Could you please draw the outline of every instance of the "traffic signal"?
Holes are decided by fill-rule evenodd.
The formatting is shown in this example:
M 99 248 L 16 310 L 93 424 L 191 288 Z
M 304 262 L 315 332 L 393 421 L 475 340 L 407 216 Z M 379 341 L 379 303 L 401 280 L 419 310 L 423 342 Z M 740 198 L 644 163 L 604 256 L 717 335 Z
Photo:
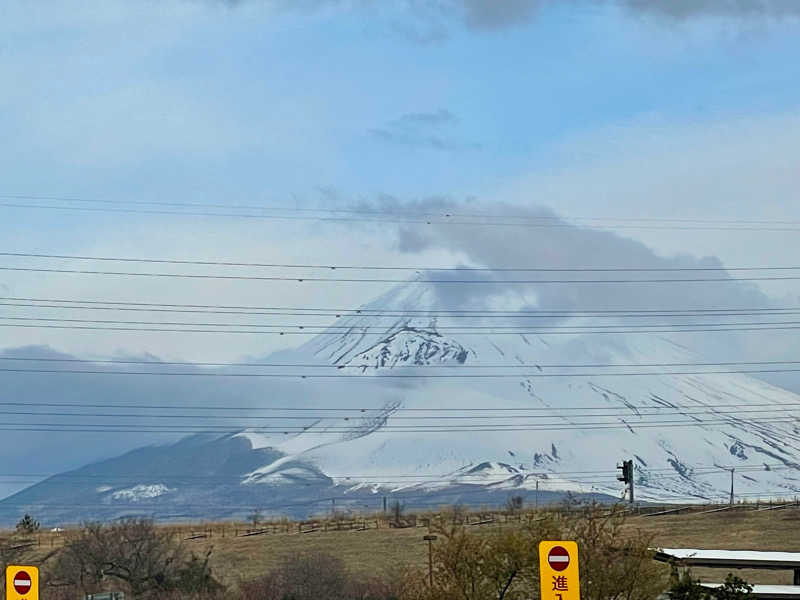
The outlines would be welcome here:
M 633 460 L 627 460 L 623 462 L 622 466 L 617 465 L 617 469 L 619 469 L 623 472 L 617 477 L 618 481 L 621 481 L 629 485 L 633 480 Z

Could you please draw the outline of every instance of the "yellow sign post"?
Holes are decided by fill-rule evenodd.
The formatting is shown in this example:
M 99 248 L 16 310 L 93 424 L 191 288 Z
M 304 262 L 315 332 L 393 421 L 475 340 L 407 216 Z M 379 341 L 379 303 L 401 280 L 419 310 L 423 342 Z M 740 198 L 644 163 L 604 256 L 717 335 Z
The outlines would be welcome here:
M 539 547 L 541 600 L 580 600 L 579 564 L 577 543 L 573 541 L 541 541 Z
M 33 566 L 10 566 L 6 567 L 6 600 L 39 600 L 39 572 L 37 567 Z

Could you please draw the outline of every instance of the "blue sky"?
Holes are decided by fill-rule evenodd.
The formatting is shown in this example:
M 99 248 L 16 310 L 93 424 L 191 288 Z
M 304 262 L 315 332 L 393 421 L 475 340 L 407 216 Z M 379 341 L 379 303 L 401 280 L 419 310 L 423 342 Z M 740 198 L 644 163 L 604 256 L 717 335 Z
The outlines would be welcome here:
M 571 3 L 547 5 L 534 20 L 490 31 L 474 31 L 446 19 L 447 39 L 418 44 L 397 29 L 429 26 L 403 13 L 334 8 L 295 12 L 270 9 L 270 3 L 253 0 L 233 7 L 213 2 L 112 2 L 79 8 L 58 2 L 33 12 L 14 2 L 6 5 L 1 63 L 7 85 L 0 124 L 6 138 L 4 186 L 8 192 L 100 196 L 121 199 L 190 194 L 208 201 L 260 199 L 276 202 L 295 196 L 312 203 L 317 186 L 331 187 L 351 196 L 384 193 L 417 198 L 434 194 L 491 196 L 503 182 L 527 172 L 560 166 L 563 157 L 553 157 L 554 146 L 577 134 L 653 117 L 700 126 L 706 121 L 794 110 L 799 102 L 797 20 L 765 21 L 703 18 L 682 22 L 631 14 L 609 4 L 597 7 Z M 431 113 L 448 110 L 454 120 L 440 125 L 398 126 L 396 121 L 408 113 Z M 397 135 L 391 141 L 374 134 L 389 128 Z M 434 134 L 443 144 L 435 149 L 425 142 Z

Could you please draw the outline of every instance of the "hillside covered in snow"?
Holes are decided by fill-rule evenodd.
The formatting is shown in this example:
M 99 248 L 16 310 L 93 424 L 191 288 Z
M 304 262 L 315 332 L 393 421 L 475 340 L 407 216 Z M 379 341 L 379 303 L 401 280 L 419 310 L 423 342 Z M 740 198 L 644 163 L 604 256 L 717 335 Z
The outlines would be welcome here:
M 423 282 L 410 282 L 336 321 L 298 349 L 265 359 L 264 363 L 288 365 L 316 384 L 294 397 L 271 392 L 271 381 L 265 378 L 262 404 L 253 408 L 252 418 L 272 415 L 271 419 L 212 435 L 192 436 L 178 443 L 147 447 L 46 480 L 0 502 L 0 517 L 9 521 L 26 510 L 49 520 L 70 521 L 88 517 L 148 514 L 162 518 L 235 517 L 257 509 L 265 513 L 303 515 L 328 510 L 331 505 L 353 509 L 377 508 L 384 496 L 423 506 L 449 502 L 502 503 L 512 494 L 558 499 L 567 491 L 615 498 L 623 491 L 616 477 L 616 463 L 633 458 L 637 495 L 641 500 L 704 501 L 728 497 L 732 467 L 739 497 L 793 496 L 800 488 L 800 431 L 796 420 L 800 397 L 731 368 L 703 365 L 703 359 L 668 333 L 638 333 L 611 321 L 588 316 L 556 321 L 541 319 L 494 325 L 489 314 L 468 320 L 436 310 L 434 291 Z

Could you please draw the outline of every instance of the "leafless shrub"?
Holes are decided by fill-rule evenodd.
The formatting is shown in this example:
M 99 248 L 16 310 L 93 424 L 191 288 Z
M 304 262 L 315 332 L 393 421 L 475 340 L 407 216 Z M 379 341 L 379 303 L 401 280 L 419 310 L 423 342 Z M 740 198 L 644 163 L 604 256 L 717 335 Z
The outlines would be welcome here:
M 165 598 L 169 593 L 181 591 L 184 597 L 197 597 L 218 592 L 222 586 L 213 578 L 209 564 L 210 551 L 205 557 L 188 556 L 169 530 L 156 528 L 151 521 L 143 519 L 128 519 L 109 525 L 89 523 L 69 535 L 48 576 L 48 588 L 78 589 L 83 594 L 96 592 L 106 587 L 112 587 L 128 593 L 135 598 Z
M 524 503 L 523 497 L 519 495 L 512 495 L 507 499 L 506 506 L 506 512 L 513 514 L 520 512 L 522 510 Z
M 581 597 L 585 600 L 653 600 L 667 588 L 667 574 L 661 565 L 654 563 L 649 547 L 652 538 L 644 534 L 621 531 L 627 515 L 624 510 L 596 504 L 583 505 L 573 503 L 569 510 L 550 512 L 533 517 L 526 514 L 521 528 L 503 528 L 489 531 L 461 526 L 455 519 L 443 519 L 433 527 L 439 538 L 433 545 L 433 586 L 427 583 L 427 570 L 418 571 L 417 576 L 409 579 L 417 584 L 405 592 L 404 600 L 450 600 L 454 598 L 465 600 L 517 600 L 539 596 L 538 543 L 547 539 L 571 539 L 577 541 L 580 549 Z
M 384 578 L 361 578 L 350 575 L 340 559 L 324 553 L 299 553 L 285 558 L 279 567 L 264 577 L 240 585 L 241 600 L 391 600 L 396 597 L 392 583 Z
M 649 549 L 652 544 L 652 535 L 641 532 L 622 532 L 628 515 L 624 508 L 618 506 L 612 507 L 595 503 L 580 505 L 566 520 L 563 539 L 573 539 L 578 542 L 581 577 L 581 598 L 585 600 L 652 600 L 664 591 L 668 584 L 668 570 L 662 565 L 653 561 L 653 553 Z

